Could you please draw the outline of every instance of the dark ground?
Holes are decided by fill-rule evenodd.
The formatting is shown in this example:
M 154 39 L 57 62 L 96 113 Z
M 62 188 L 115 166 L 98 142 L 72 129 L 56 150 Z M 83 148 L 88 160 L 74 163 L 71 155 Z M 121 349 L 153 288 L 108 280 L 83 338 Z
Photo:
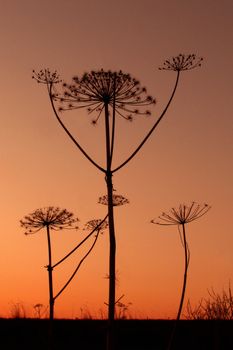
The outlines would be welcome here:
M 178 325 L 173 349 L 186 350 L 218 350 L 233 349 L 233 321 L 181 321 Z M 174 323 L 174 321 L 166 320 L 118 320 L 116 323 L 116 350 L 166 350 L 166 345 Z M 65 350 L 69 349 L 76 350 L 105 350 L 106 327 L 107 323 L 103 320 L 54 320 L 54 350 Z M 48 350 L 48 338 L 49 320 L 23 319 L 0 319 L 0 348 L 4 350 L 13 350 L 17 349 L 30 350 Z

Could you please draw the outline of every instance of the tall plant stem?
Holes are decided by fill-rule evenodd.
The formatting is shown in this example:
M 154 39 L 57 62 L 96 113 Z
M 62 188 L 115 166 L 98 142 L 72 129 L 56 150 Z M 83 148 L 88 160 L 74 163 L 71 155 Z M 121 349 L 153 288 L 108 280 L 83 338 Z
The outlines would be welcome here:
M 115 230 L 114 223 L 113 200 L 113 186 L 112 182 L 111 161 L 111 150 L 113 146 L 111 147 L 110 135 L 109 116 L 108 106 L 106 103 L 105 108 L 105 121 L 106 143 L 106 159 L 107 165 L 106 178 L 108 201 L 108 209 L 109 231 L 109 245 L 110 243 L 109 252 L 109 289 L 108 312 L 108 322 L 107 345 L 107 350 L 114 350 L 114 329 L 115 307 L 115 269 L 116 247 Z
M 183 306 L 187 282 L 187 276 L 189 261 L 189 250 L 187 242 L 185 229 L 185 225 L 183 222 L 182 227 L 182 242 L 184 249 L 184 273 L 182 290 L 179 307 L 176 319 L 172 331 L 167 349 L 167 350 L 171 350 L 172 348 L 173 343 L 175 335 L 178 322 L 179 322 Z
M 186 288 L 187 282 L 187 276 L 189 260 L 188 247 L 187 241 L 186 238 L 185 225 L 183 222 L 182 227 L 182 233 L 183 243 L 185 255 L 185 259 L 184 264 L 185 266 L 184 271 L 183 284 L 181 298 L 176 320 L 179 321 L 181 314 L 184 300 Z
M 53 272 L 52 263 L 52 256 L 51 243 L 49 226 L 48 224 L 46 227 L 47 232 L 48 252 L 48 267 L 47 265 L 49 284 L 49 327 L 48 332 L 49 330 L 48 339 L 48 346 L 49 350 L 53 350 L 53 330 L 54 310 L 54 306 L 53 287 L 53 279 L 52 270 Z
M 109 350 L 113 350 L 114 346 L 114 331 L 115 305 L 115 270 L 116 248 L 115 230 L 114 223 L 113 202 L 112 193 L 113 195 L 112 174 L 110 173 L 106 175 L 107 188 L 108 196 L 108 204 L 109 226 L 109 245 L 110 243 L 109 252 L 109 291 L 108 314 L 109 328 L 108 337 L 108 341 L 107 339 L 108 344 L 107 349 Z
M 49 317 L 51 321 L 54 319 L 54 304 L 53 291 L 53 287 L 52 264 L 52 260 L 51 243 L 49 226 L 46 226 L 47 232 L 48 251 L 48 260 L 49 260 L 47 268 L 48 272 L 49 284 L 49 307 L 50 305 Z

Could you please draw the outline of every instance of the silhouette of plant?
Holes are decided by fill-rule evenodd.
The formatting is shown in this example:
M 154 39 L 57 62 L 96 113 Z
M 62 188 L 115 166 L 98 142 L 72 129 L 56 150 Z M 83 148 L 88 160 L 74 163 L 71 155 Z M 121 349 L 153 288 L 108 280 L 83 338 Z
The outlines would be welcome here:
M 187 280 L 187 275 L 190 258 L 190 252 L 187 240 L 186 233 L 185 225 L 201 217 L 206 214 L 210 210 L 210 206 L 206 204 L 202 205 L 192 202 L 191 205 L 182 204 L 177 208 L 172 208 L 169 213 L 163 212 L 158 221 L 152 220 L 151 219 L 151 223 L 155 224 L 168 226 L 173 225 L 177 225 L 178 229 L 181 240 L 182 245 L 184 249 L 184 258 L 185 262 L 184 267 L 184 272 L 183 283 L 180 301 L 179 307 L 176 319 L 176 322 L 178 322 L 180 318 L 182 310 L 185 295 Z M 168 349 L 171 348 L 176 326 L 175 322 L 175 327 L 171 339 Z M 182 231 L 179 230 L 181 225 Z
M 172 101 L 176 91 L 181 71 L 190 69 L 200 65 L 201 59 L 196 58 L 196 55 L 180 55 L 165 63 L 163 69 L 173 70 L 177 73 L 175 84 L 172 92 L 167 104 L 161 114 L 154 123 L 152 127 L 129 157 L 115 168 L 112 167 L 115 142 L 116 126 L 116 116 L 132 121 L 135 116 L 142 115 L 150 115 L 151 113 L 146 107 L 155 104 L 155 99 L 148 95 L 146 88 L 142 87 L 139 81 L 127 74 L 121 71 L 115 72 L 102 70 L 84 73 L 82 77 L 74 76 L 71 83 L 63 83 L 61 91 L 58 87 L 61 81 L 56 71 L 52 73 L 48 68 L 37 72 L 33 71 L 33 78 L 39 83 L 46 84 L 51 104 L 55 117 L 65 132 L 86 158 L 97 168 L 104 173 L 106 182 L 108 203 L 109 243 L 109 288 L 108 319 L 109 323 L 108 332 L 107 349 L 114 349 L 113 332 L 115 313 L 115 266 L 116 244 L 114 218 L 113 189 L 112 177 L 114 173 L 118 171 L 128 163 L 140 150 L 163 118 L 168 108 Z M 106 153 L 106 165 L 104 168 L 86 152 L 79 142 L 72 134 L 61 119 L 61 113 L 65 111 L 78 110 L 86 107 L 88 115 L 92 115 L 92 124 L 95 125 L 103 113 L 104 121 Z
M 53 293 L 53 277 L 52 273 L 53 269 L 52 262 L 52 248 L 51 243 L 50 230 L 59 231 L 65 229 L 78 229 L 77 224 L 79 219 L 74 217 L 74 214 L 70 212 L 65 209 L 61 209 L 58 207 L 54 207 L 50 206 L 36 210 L 30 214 L 24 217 L 24 219 L 20 220 L 21 227 L 26 228 L 25 235 L 34 234 L 45 228 L 47 233 L 48 255 L 48 264 L 46 267 L 48 271 L 49 285 L 49 304 L 50 310 L 49 315 L 51 321 L 54 317 L 54 301 L 55 301 Z
M 80 307 L 80 319 L 85 320 L 92 320 L 94 318 L 92 314 L 91 315 L 91 311 L 87 308 L 89 307 L 85 305 L 82 307 Z
M 132 304 L 131 302 L 123 303 L 121 301 L 124 296 L 124 293 L 116 302 L 116 307 L 118 308 L 117 317 L 119 319 L 124 319 L 124 320 L 128 318 L 129 314 L 128 316 L 129 308 Z
M 11 317 L 15 319 L 17 319 L 26 318 L 27 316 L 26 310 L 24 304 L 20 302 L 16 302 L 18 303 L 12 303 L 10 313 L 11 313 Z
M 196 68 L 196 67 L 200 67 L 203 60 L 203 58 L 199 58 L 194 54 L 187 55 L 181 54 L 179 54 L 179 55 L 169 60 L 165 60 L 162 67 L 158 68 L 161 70 L 171 70 L 179 72 L 180 71 L 190 70 Z
M 216 293 L 213 288 L 210 290 L 208 290 L 209 297 L 200 300 L 197 306 L 192 307 L 190 301 L 188 301 L 187 305 L 185 318 L 189 320 L 233 320 L 233 299 L 231 287 L 230 282 L 229 285 L 228 290 L 222 290 L 222 293 Z
M 46 308 L 43 304 L 40 303 L 38 303 L 33 306 L 35 315 L 35 318 L 40 319 L 43 317 L 47 310 L 47 306 Z
M 129 204 L 129 200 L 121 195 L 119 195 L 113 194 L 112 198 L 113 202 L 113 206 L 119 206 L 127 204 Z M 103 197 L 99 197 L 98 203 L 100 204 L 107 205 L 108 205 L 108 196 L 106 195 L 101 196 Z
M 92 231 L 94 229 L 98 234 L 103 232 L 108 226 L 108 222 L 106 220 L 104 221 L 100 219 L 92 219 L 87 222 L 84 227 L 84 230 Z
M 57 263 L 53 266 L 53 268 L 57 266 L 66 259 L 90 237 L 92 236 L 95 231 L 96 233 L 94 240 L 94 241 L 89 249 L 82 259 L 79 262 L 77 266 L 71 276 L 65 284 L 60 290 L 54 297 L 54 300 L 63 292 L 70 283 L 78 271 L 84 261 L 89 255 L 93 249 L 96 243 L 100 233 L 101 235 L 108 226 L 107 218 L 107 214 L 103 220 L 99 219 L 94 219 L 89 221 L 85 224 L 84 229 L 85 230 L 91 231 L 76 247 Z

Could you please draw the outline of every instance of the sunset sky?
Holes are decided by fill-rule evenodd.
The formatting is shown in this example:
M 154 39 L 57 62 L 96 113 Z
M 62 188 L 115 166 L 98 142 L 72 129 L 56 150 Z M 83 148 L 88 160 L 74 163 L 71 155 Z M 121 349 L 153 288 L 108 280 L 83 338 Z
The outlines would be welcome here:
M 233 232 L 231 219 L 233 214 L 233 149 L 232 142 L 233 128 L 232 109 L 233 67 L 233 2 L 229 0 L 160 0 L 59 0 L 1 0 L 0 20 L 1 64 L 0 68 L 1 114 L 0 140 L 1 144 L 1 224 L 0 267 L 1 271 L 0 316 L 11 316 L 12 305 L 19 303 L 23 305 L 29 317 L 33 315 L 33 305 L 40 303 L 48 306 L 47 255 L 47 245 L 45 231 L 26 237 L 18 221 L 35 209 L 51 205 L 68 209 L 80 218 L 80 231 L 53 232 L 52 239 L 55 263 L 86 235 L 81 228 L 89 219 L 105 217 L 106 207 L 97 203 L 100 196 L 106 193 L 104 176 L 86 160 L 61 129 L 53 114 L 45 87 L 31 79 L 33 69 L 49 68 L 58 71 L 62 79 L 69 82 L 73 75 L 81 75 L 86 71 L 102 69 L 121 70 L 135 77 L 157 101 L 150 117 L 138 117 L 131 123 L 119 119 L 114 164 L 117 165 L 128 157 L 160 114 L 169 99 L 177 73 L 157 70 L 164 60 L 180 53 L 194 53 L 204 58 L 202 67 L 182 73 L 177 92 L 164 120 L 141 151 L 129 164 L 114 175 L 114 188 L 131 202 L 115 210 L 117 245 L 117 298 L 124 294 L 123 303 L 132 303 L 129 310 L 132 317 L 171 318 L 175 316 L 178 307 L 183 275 L 183 251 L 176 227 L 163 227 L 151 224 L 150 220 L 180 203 L 208 203 L 212 208 L 205 216 L 186 227 L 191 256 L 186 297 L 194 305 L 213 287 L 219 293 L 231 283 L 233 289 Z M 106 231 L 100 238 L 94 251 L 69 287 L 57 300 L 55 306 L 55 317 L 80 317 L 82 309 L 87 309 L 96 318 L 106 311 L 108 295 L 108 235 Z M 86 110 L 73 114 L 65 113 L 63 119 L 87 151 L 100 163 L 104 164 L 104 142 L 101 122 L 93 127 Z M 92 242 L 79 252 L 54 272 L 55 292 L 62 286 Z

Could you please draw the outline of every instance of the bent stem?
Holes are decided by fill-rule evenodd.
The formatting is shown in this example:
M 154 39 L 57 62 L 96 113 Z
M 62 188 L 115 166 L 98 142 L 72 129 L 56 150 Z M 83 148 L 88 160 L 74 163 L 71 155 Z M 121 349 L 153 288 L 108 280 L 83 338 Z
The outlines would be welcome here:
M 182 311 L 185 294 L 187 282 L 187 276 L 189 261 L 190 255 L 187 242 L 185 229 L 185 225 L 183 222 L 182 227 L 182 232 L 183 244 L 185 256 L 185 263 L 184 274 L 182 291 L 181 296 L 180 303 L 177 315 L 176 321 L 179 321 L 181 314 Z
M 60 260 L 55 264 L 52 267 L 53 269 L 63 262 L 65 260 L 77 250 L 88 238 L 92 236 L 92 234 L 97 230 L 98 232 L 98 230 L 105 221 L 107 219 L 108 215 L 108 213 L 103 220 L 86 236 L 81 242 Z
M 179 307 L 177 315 L 172 332 L 168 346 L 167 350 L 173 349 L 172 348 L 172 347 L 178 322 L 179 322 L 183 306 L 186 288 L 187 282 L 187 276 L 188 268 L 190 257 L 190 253 L 186 237 L 185 227 L 185 223 L 182 223 L 182 243 L 184 250 L 184 273 L 182 290 Z
M 160 116 L 156 121 L 150 130 L 144 138 L 139 145 L 135 150 L 130 156 L 129 158 L 125 160 L 122 164 L 117 167 L 112 171 L 113 173 L 119 170 L 129 162 L 140 150 L 149 138 L 160 122 L 166 113 L 172 101 L 175 94 L 177 88 L 180 75 L 180 71 L 177 71 L 177 75 L 176 80 L 172 93 L 168 102 Z
M 97 233 L 93 243 L 88 251 L 80 261 L 78 265 L 75 270 L 71 276 L 65 284 L 61 289 L 54 297 L 54 302 L 58 297 L 66 288 L 70 283 L 74 277 L 84 261 L 86 259 L 93 249 L 97 241 L 100 231 L 101 230 L 97 230 Z
M 53 100 L 53 94 L 52 92 L 53 84 L 51 83 L 48 88 L 48 91 L 51 104 L 52 108 L 56 118 L 63 129 L 69 137 L 78 148 L 81 152 L 94 166 L 100 170 L 100 171 L 105 172 L 105 169 L 104 169 L 92 159 L 82 147 L 73 136 L 62 121 L 59 116 L 55 107 Z

